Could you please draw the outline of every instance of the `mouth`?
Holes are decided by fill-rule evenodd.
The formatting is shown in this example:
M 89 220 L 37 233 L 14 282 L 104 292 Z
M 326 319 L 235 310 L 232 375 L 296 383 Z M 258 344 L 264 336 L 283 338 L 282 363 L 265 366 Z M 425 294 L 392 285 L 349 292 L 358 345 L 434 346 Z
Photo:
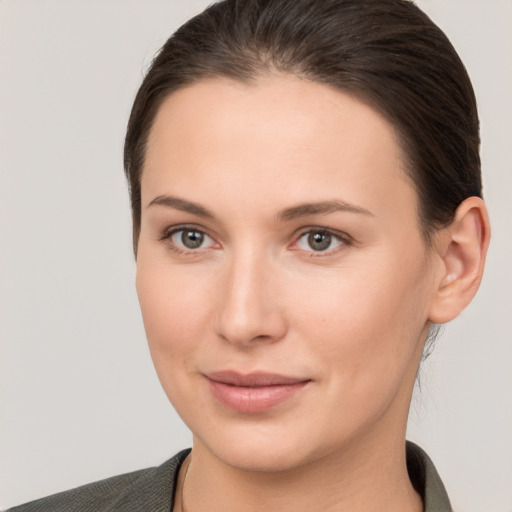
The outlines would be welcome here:
M 233 371 L 212 372 L 205 375 L 214 398 L 227 408 L 244 413 L 261 413 L 269 410 L 299 394 L 311 380 L 270 373 L 258 372 L 243 374 Z

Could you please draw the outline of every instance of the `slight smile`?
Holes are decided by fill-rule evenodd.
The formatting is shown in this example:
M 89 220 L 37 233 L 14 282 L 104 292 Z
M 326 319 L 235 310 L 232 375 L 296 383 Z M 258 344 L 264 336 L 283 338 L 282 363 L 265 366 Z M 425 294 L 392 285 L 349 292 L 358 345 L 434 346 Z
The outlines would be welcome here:
M 303 389 L 312 380 L 261 372 L 256 372 L 244 375 L 233 371 L 221 371 L 207 374 L 205 376 L 209 383 L 213 396 L 226 407 L 244 413 L 259 413 L 264 412 L 291 398 Z

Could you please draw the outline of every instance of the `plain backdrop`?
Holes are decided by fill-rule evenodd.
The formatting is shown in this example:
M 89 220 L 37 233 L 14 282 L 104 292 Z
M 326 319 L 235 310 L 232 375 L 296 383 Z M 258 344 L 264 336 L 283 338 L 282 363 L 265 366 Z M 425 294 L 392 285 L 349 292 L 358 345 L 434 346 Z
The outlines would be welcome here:
M 162 392 L 150 361 L 135 292 L 128 198 L 122 168 L 122 144 L 131 102 L 152 56 L 174 29 L 210 2 L 199 0 L 0 0 L 0 444 L 0 509 L 98 479 L 161 463 L 192 440 Z M 417 3 L 444 29 L 458 50 L 472 78 L 480 106 L 485 193 L 494 229 L 485 277 L 479 295 L 462 317 L 446 327 L 433 355 L 424 366 L 412 406 L 409 436 L 427 450 L 443 477 L 456 510 L 468 512 L 510 512 L 512 508 L 512 149 L 512 2 L 508 0 L 424 0 Z

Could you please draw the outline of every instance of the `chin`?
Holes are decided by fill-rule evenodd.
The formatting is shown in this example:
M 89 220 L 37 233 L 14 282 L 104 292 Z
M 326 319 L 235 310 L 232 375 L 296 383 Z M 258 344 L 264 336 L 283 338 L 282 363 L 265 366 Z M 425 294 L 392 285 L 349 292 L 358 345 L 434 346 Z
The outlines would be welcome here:
M 286 441 L 283 437 L 271 439 L 257 439 L 258 436 L 250 436 L 243 439 L 237 437 L 221 438 L 215 438 L 211 444 L 207 442 L 211 439 L 197 440 L 204 445 L 208 451 L 225 464 L 244 471 L 263 472 L 271 473 L 290 470 L 306 463 L 316 458 L 307 446 L 297 440 L 291 439 L 288 434 Z M 194 437 L 194 448 L 197 441 Z
M 300 418 L 295 413 L 281 415 L 263 416 L 258 418 L 250 417 L 216 418 L 209 416 L 212 420 L 205 425 L 204 418 L 195 418 L 198 422 L 190 421 L 189 426 L 194 434 L 194 448 L 208 453 L 226 465 L 242 470 L 267 473 L 289 471 L 318 460 L 332 453 L 333 445 L 340 442 L 341 429 L 336 429 L 336 437 L 328 429 L 309 423 L 304 416 Z

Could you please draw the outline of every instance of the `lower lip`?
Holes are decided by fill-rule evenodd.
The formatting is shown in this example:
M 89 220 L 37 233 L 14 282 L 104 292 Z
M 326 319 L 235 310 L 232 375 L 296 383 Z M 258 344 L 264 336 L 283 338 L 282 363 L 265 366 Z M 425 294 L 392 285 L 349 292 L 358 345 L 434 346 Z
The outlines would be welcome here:
M 289 384 L 264 386 L 258 387 L 247 387 L 237 386 L 215 381 L 208 379 L 212 393 L 217 400 L 218 400 L 225 406 L 236 411 L 246 413 L 259 413 L 267 411 L 276 406 L 286 401 L 301 391 L 307 385 L 309 381 L 300 382 Z

